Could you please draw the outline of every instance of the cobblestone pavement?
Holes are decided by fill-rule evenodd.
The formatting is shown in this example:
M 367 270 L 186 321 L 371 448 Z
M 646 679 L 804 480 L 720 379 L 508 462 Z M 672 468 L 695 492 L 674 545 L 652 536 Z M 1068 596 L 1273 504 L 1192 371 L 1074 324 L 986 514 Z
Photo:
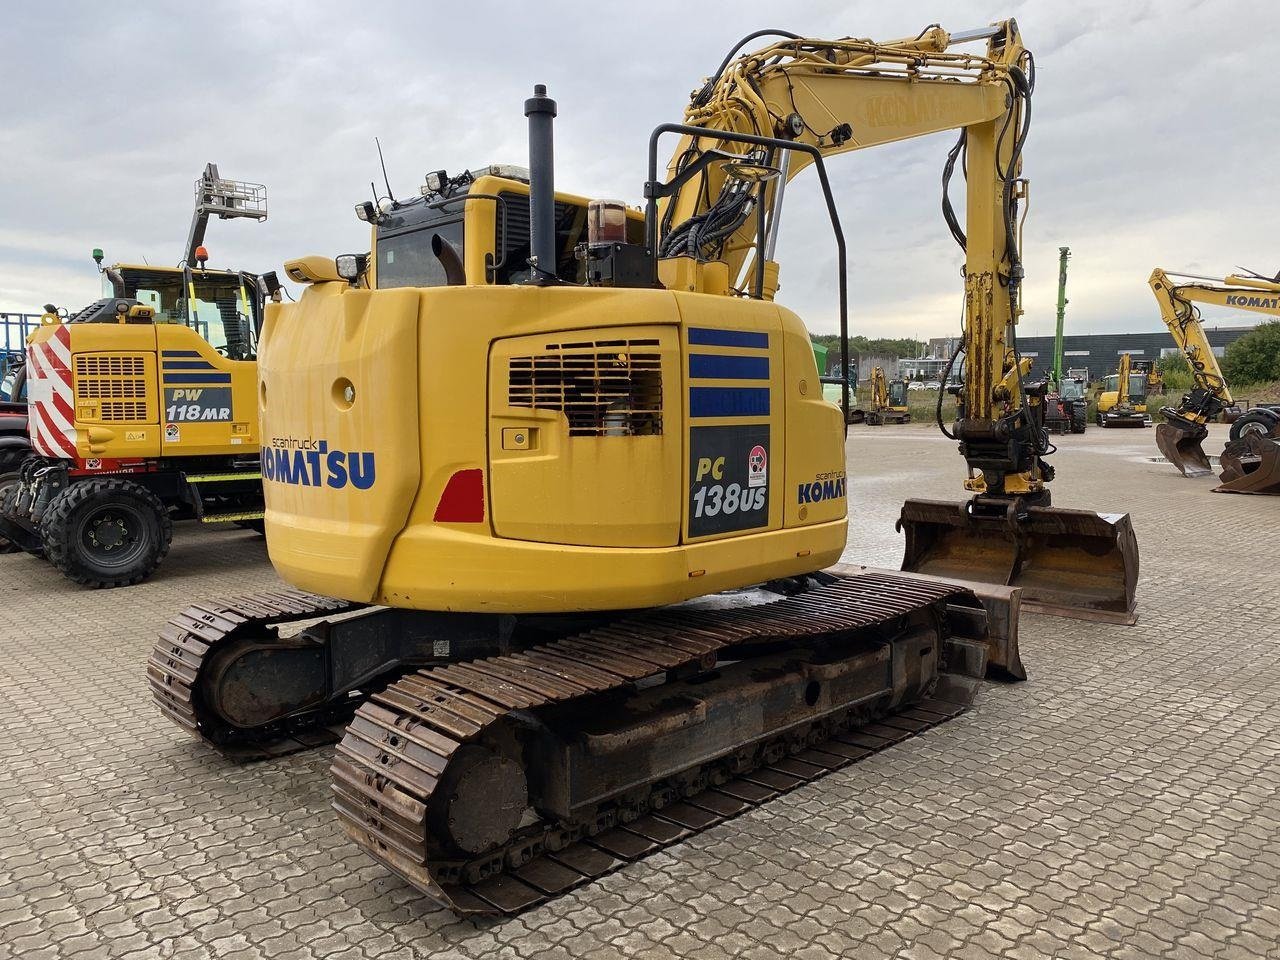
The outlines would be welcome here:
M 0 957 L 254 958 L 503 957 L 1126 957 L 1280 957 L 1280 688 L 1275 535 L 1280 526 L 1280 499 L 1219 495 L 1155 462 L 1152 431 L 1090 431 L 1060 440 L 1058 505 L 1132 511 L 1141 547 L 1140 623 L 1126 628 L 1027 615 L 1021 629 L 1029 683 L 985 688 L 975 710 L 948 725 L 826 778 L 511 921 L 463 923 L 440 911 L 346 843 L 327 804 L 330 748 L 271 762 L 236 765 L 188 740 L 152 708 L 143 678 L 144 659 L 161 622 L 188 599 L 261 589 L 276 582 L 260 539 L 239 531 L 181 531 L 159 575 L 143 586 L 115 592 L 80 592 L 28 557 L 0 557 Z M 895 566 L 902 546 L 891 526 L 904 495 L 958 498 L 961 465 L 951 443 L 916 427 L 855 428 L 850 445 L 851 559 Z

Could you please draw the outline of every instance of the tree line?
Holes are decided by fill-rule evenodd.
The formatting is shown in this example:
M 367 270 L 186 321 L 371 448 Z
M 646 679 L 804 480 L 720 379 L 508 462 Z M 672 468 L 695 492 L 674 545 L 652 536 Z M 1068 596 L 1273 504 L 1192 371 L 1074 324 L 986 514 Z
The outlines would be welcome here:
M 924 354 L 926 343 L 912 338 L 872 338 L 859 335 L 848 338 L 850 355 L 859 356 L 891 356 L 899 358 L 916 358 Z M 818 334 L 810 338 L 815 342 L 827 347 L 833 357 L 839 354 L 840 338 L 838 334 Z

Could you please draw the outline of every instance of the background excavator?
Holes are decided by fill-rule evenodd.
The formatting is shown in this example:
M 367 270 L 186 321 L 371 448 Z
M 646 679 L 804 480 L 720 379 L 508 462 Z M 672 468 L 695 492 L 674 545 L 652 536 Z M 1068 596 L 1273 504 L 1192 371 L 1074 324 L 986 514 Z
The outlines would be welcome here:
M 783 39 L 739 57 L 740 42 L 693 95 L 683 124 L 661 124 L 650 139 L 645 214 L 555 191 L 551 126 L 557 107 L 540 86 L 528 101 L 530 167 L 429 174 L 415 199 L 362 201 L 356 213 L 372 225 L 371 253 L 291 260 L 285 271 L 306 288 L 298 303 L 269 306 L 259 367 L 268 544 L 274 566 L 297 589 L 193 605 L 162 631 L 148 666 L 158 706 L 181 726 L 228 755 L 271 756 L 341 737 L 332 767 L 334 806 L 350 839 L 412 884 L 459 913 L 515 913 L 956 714 L 988 667 L 1021 677 L 1015 642 L 1017 590 L 831 567 L 847 546 L 845 428 L 849 383 L 841 379 L 844 411 L 824 400 L 809 336 L 800 318 L 773 301 L 779 278 L 774 246 L 786 183 L 811 166 L 829 212 L 839 265 L 842 370 L 849 370 L 843 232 L 824 164 L 831 155 L 952 128 L 964 131 L 947 164 L 969 175 L 966 227 L 948 213 L 967 253 L 964 412 L 954 427 L 970 469 L 970 505 L 909 503 L 902 514 L 911 542 L 923 511 L 938 561 L 955 556 L 969 578 L 989 560 L 1004 585 L 1013 550 L 1024 548 L 1026 591 L 1090 614 L 1131 615 L 1137 550 L 1127 518 L 1050 508 L 1038 400 L 1021 389 L 1013 330 L 1021 272 L 1014 229 L 1033 67 L 1012 20 L 960 35 L 934 27 L 900 41 Z M 658 176 L 661 137 L 680 137 L 665 178 Z M 980 536 L 980 556 L 964 558 L 963 536 Z M 327 617 L 291 636 L 281 629 Z M 986 40 L 985 54 L 955 49 Z
M 1117 372 L 1106 376 L 1097 401 L 1096 423 L 1102 427 L 1145 427 L 1152 423 L 1145 404 L 1151 378 L 1147 369 L 1137 369 L 1130 354 L 1125 353 L 1120 356 Z
M 1157 446 L 1165 457 L 1187 477 L 1211 476 L 1213 470 L 1201 444 L 1208 434 L 1207 424 L 1235 403 L 1201 323 L 1198 303 L 1235 308 L 1267 316 L 1280 316 L 1280 281 L 1257 276 L 1229 275 L 1222 279 L 1174 273 L 1156 267 L 1149 280 L 1164 321 L 1193 375 L 1193 386 L 1176 407 L 1161 408 L 1165 421 L 1156 427 Z M 1233 422 L 1229 442 L 1222 456 L 1219 492 L 1235 492 L 1280 494 L 1280 412 L 1261 406 Z
M 907 394 L 907 384 L 902 378 L 888 380 L 883 369 L 878 365 L 873 368 L 870 380 L 871 393 L 870 408 L 865 414 L 865 422 L 872 426 L 888 423 L 900 424 L 910 422 Z
M 66 317 L 48 309 L 27 343 L 28 426 L 33 453 L 7 485 L 0 477 L 0 537 L 49 560 L 67 578 L 90 587 L 115 587 L 138 583 L 153 572 L 168 552 L 174 518 L 261 525 L 262 499 L 258 458 L 255 358 L 266 286 L 255 273 L 209 267 L 203 240 L 210 217 L 266 219 L 265 187 L 223 178 L 210 163 L 195 184 L 195 207 L 182 262 L 176 268 L 122 263 L 103 268 L 100 248 L 92 252 L 103 278 L 103 298 Z

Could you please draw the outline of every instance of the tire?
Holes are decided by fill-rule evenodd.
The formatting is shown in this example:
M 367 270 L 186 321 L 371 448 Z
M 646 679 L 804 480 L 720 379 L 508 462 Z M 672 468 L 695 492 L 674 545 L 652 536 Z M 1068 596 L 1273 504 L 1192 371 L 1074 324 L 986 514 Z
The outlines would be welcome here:
M 18 470 L 17 465 L 11 465 L 0 459 L 0 513 L 8 513 L 13 500 L 18 494 Z M 0 553 L 22 553 L 22 548 L 12 540 L 7 540 L 0 535 Z
M 172 521 L 166 508 L 157 496 L 145 487 L 121 478 L 100 478 L 74 482 L 56 496 L 50 504 L 40 527 L 46 558 L 71 581 L 94 588 L 110 588 L 140 583 L 151 575 L 169 550 L 172 534 Z
M 1232 442 L 1240 440 L 1248 433 L 1258 433 L 1264 436 L 1276 436 L 1280 431 L 1280 415 L 1268 408 L 1256 408 L 1244 414 L 1232 423 L 1230 431 L 1230 438 Z
M 1082 434 L 1086 432 L 1087 426 L 1087 411 L 1079 407 L 1073 407 L 1070 417 L 1070 432 L 1074 434 Z

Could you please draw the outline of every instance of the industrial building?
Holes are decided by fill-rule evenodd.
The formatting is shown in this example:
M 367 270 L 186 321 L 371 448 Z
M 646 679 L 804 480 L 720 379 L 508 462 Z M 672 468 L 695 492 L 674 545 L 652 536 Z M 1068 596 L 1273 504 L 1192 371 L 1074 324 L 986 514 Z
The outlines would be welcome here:
M 1065 334 L 1064 339 L 1064 364 L 1065 368 L 1088 369 L 1090 379 L 1096 380 L 1116 370 L 1121 354 L 1128 353 L 1136 359 L 1157 359 L 1178 353 L 1178 349 L 1166 330 L 1134 333 Z M 929 341 L 926 358 L 898 358 L 896 366 L 898 376 L 913 380 L 938 380 L 960 338 L 934 338 Z M 1046 377 L 1052 365 L 1054 336 L 1019 336 L 1018 345 L 1021 356 L 1033 360 L 1030 377 L 1034 379 Z M 1206 327 L 1206 333 L 1216 355 L 1221 357 L 1228 345 L 1253 330 L 1253 326 Z

